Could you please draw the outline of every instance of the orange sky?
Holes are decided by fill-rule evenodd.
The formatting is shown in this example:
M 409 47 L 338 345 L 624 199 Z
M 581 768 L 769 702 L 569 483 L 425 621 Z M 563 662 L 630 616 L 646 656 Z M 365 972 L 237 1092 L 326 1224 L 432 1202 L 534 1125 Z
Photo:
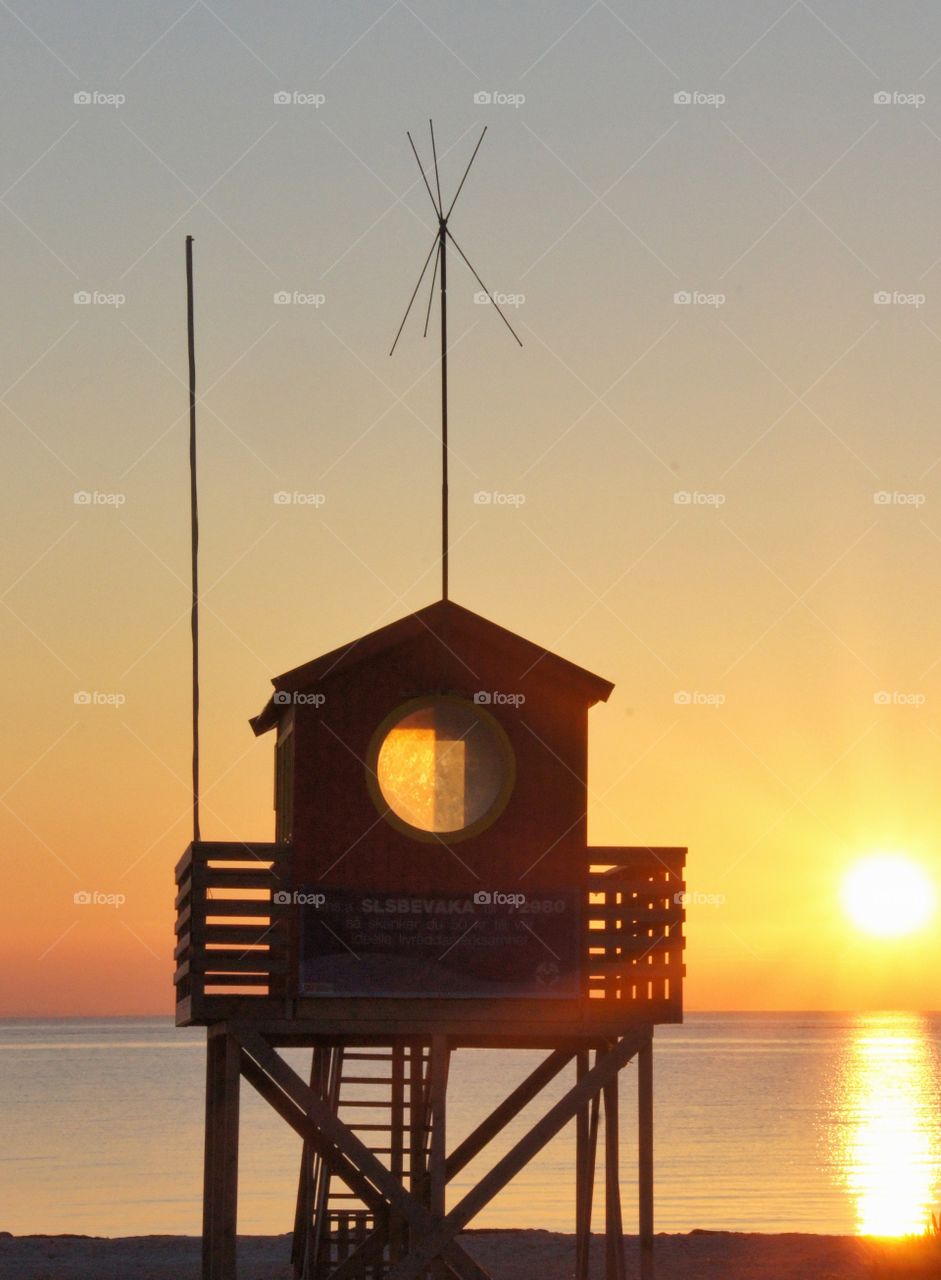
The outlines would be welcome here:
M 908 25 L 874 4 L 858 5 L 835 34 L 799 5 L 779 21 L 768 6 L 659 6 L 625 21 L 598 5 L 573 30 L 566 5 L 545 5 L 537 25 L 498 6 L 428 13 L 434 32 L 396 5 L 374 30 L 361 6 L 269 22 L 240 0 L 227 30 L 202 7 L 168 33 L 157 12 L 66 19 L 34 34 L 11 23 L 4 58 L 14 100 L 3 293 L 3 638 L 8 710 L 1 823 L 10 910 L 0 944 L 0 1014 L 166 1012 L 171 1008 L 173 867 L 188 837 L 188 643 L 183 234 L 196 236 L 201 408 L 205 836 L 271 837 L 271 744 L 248 730 L 275 674 L 430 601 L 437 593 L 437 387 L 433 348 L 413 327 L 390 362 L 386 353 L 434 230 L 403 131 L 435 112 L 446 187 L 453 189 L 481 126 L 490 127 L 453 228 L 491 288 L 507 295 L 523 350 L 473 298 L 478 286 L 455 258 L 451 271 L 454 598 L 617 683 L 591 720 L 591 838 L 599 843 L 689 844 L 689 889 L 718 899 L 690 906 L 687 995 L 690 1008 L 937 1008 L 940 931 L 879 943 L 858 935 L 839 909 L 839 879 L 858 856 L 884 848 L 908 853 L 937 877 L 941 682 L 938 240 L 940 117 L 922 31 L 941 32 L 929 5 Z M 75 905 L 78 891 L 124 896 L 120 905 Z M 118 93 L 124 104 L 74 102 L 76 92 Z M 275 103 L 284 90 L 324 96 L 322 104 Z M 725 96 L 719 105 L 674 99 L 691 90 Z M 323 502 L 276 503 L 275 493 L 323 495 Z M 897 97 L 920 83 L 921 104 Z

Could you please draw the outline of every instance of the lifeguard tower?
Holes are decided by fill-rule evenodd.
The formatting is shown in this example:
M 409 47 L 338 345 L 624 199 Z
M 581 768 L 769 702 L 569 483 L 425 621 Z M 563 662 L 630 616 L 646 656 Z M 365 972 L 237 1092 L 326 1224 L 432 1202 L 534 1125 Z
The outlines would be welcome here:
M 430 1275 L 486 1280 L 488 1274 L 459 1243 L 459 1234 L 567 1124 L 575 1124 L 575 1280 L 587 1280 L 599 1128 L 604 1127 L 605 1274 L 608 1280 L 624 1278 L 618 1086 L 621 1070 L 637 1059 L 639 1150 L 637 1164 L 642 1275 L 653 1275 L 653 1026 L 682 1021 L 684 849 L 592 847 L 587 842 L 588 711 L 611 694 L 612 684 L 448 599 L 444 599 L 273 679 L 274 693 L 251 723 L 256 735 L 273 734 L 275 765 L 275 839 L 267 844 L 194 840 L 177 865 L 176 1023 L 208 1027 L 203 1280 L 235 1280 L 240 1081 L 247 1080 L 302 1140 L 292 1255 L 297 1280 L 413 1280 Z M 534 1067 L 455 1147 L 447 1140 L 449 1064 L 454 1054 L 468 1048 L 533 1051 Z M 449 1198 L 449 1184 L 563 1072 L 568 1087 L 469 1190 Z M 286 1047 L 311 1049 L 310 1076 L 302 1079 L 278 1051 Z

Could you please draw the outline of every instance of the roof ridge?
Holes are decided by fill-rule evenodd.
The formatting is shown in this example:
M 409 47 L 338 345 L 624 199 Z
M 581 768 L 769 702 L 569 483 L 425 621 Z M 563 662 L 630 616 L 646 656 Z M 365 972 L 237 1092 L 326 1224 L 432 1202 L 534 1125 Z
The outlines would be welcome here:
M 297 691 L 319 681 L 336 672 L 368 660 L 421 634 L 421 628 L 436 634 L 427 624 L 429 616 L 453 614 L 453 620 L 497 635 L 507 643 L 524 647 L 539 655 L 536 661 L 548 661 L 561 674 L 590 687 L 593 694 L 592 702 L 608 700 L 614 684 L 565 658 L 452 600 L 438 600 L 398 619 L 272 678 L 275 691 Z M 280 704 L 275 704 L 273 695 L 262 712 L 250 721 L 257 735 L 274 726 L 280 713 Z

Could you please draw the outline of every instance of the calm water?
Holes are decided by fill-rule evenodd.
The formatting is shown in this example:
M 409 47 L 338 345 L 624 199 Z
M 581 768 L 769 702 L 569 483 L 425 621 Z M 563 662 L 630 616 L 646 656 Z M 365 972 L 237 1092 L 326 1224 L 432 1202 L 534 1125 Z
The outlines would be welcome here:
M 685 1027 L 659 1030 L 655 1047 L 657 1225 L 659 1229 L 717 1228 L 896 1234 L 919 1229 L 941 1198 L 941 1015 L 690 1015 Z M 0 1022 L 0 1231 L 106 1234 L 198 1233 L 200 1217 L 204 1037 L 200 1031 L 178 1031 L 162 1019 Z M 246 1085 L 243 1094 L 241 1231 L 266 1233 L 288 1230 L 291 1222 L 300 1145 Z M 477 1221 L 479 1225 L 572 1229 L 573 1133 L 565 1131 Z M 453 1061 L 449 1147 L 474 1126 L 484 1106 L 506 1093 L 537 1061 L 536 1054 L 464 1051 Z M 625 1218 L 634 1225 L 633 1066 L 623 1074 Z M 456 1193 L 471 1183 L 494 1158 L 492 1153 L 464 1172 Z M 531 1109 L 493 1151 L 504 1151 L 535 1113 Z M 306 1055 L 288 1054 L 303 1074 Z M 565 1082 L 559 1080 L 546 1098 L 560 1096 Z

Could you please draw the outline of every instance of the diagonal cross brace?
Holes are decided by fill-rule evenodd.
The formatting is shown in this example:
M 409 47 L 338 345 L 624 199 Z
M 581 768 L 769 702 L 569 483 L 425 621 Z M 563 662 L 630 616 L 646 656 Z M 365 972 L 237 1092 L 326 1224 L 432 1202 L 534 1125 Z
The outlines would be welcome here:
M 355 1191 L 365 1190 L 364 1202 L 383 1207 L 388 1203 L 397 1208 L 409 1223 L 419 1243 L 393 1267 L 387 1280 L 418 1280 L 429 1263 L 440 1258 L 463 1280 L 490 1280 L 486 1273 L 453 1239 L 578 1112 L 581 1107 L 594 1098 L 649 1041 L 651 1031 L 647 1028 L 621 1037 L 583 1076 L 443 1219 L 428 1212 L 404 1187 L 256 1031 L 234 1030 L 247 1055 L 245 1075 L 258 1089 L 259 1079 L 251 1064 L 285 1096 L 285 1100 L 297 1113 L 293 1120 L 284 1108 L 267 1098 L 298 1132 L 328 1154 L 340 1174 Z
M 565 1068 L 575 1055 L 575 1051 L 570 1049 L 556 1049 L 530 1073 L 530 1074 L 448 1157 L 446 1163 L 446 1176 L 449 1181 L 477 1156 L 538 1094 L 553 1079 Z
M 596 1061 L 595 1066 L 558 1102 L 545 1115 L 435 1227 L 422 1241 L 391 1269 L 387 1280 L 417 1280 L 431 1261 L 439 1257 L 447 1257 L 444 1251 L 456 1235 L 605 1085 L 612 1081 L 631 1058 L 650 1041 L 650 1028 L 626 1035 Z
M 240 1043 L 246 1054 L 304 1115 L 304 1123 L 300 1118 L 292 1125 L 317 1147 L 331 1146 L 362 1179 L 372 1185 L 374 1202 L 376 1191 L 405 1217 L 416 1236 L 426 1239 L 440 1232 L 444 1220 L 433 1215 L 416 1199 L 403 1186 L 335 1113 L 270 1046 L 259 1033 L 243 1028 L 232 1028 L 232 1033 Z M 431 1256 L 442 1259 L 463 1280 L 490 1280 L 488 1274 L 453 1239 L 453 1230 Z M 258 1082 L 249 1068 L 245 1076 L 258 1088 Z M 347 1180 L 345 1172 L 340 1172 L 340 1162 L 334 1157 L 340 1176 Z
M 311 1146 L 324 1161 L 332 1173 L 336 1174 L 363 1202 L 377 1216 L 384 1216 L 388 1209 L 388 1202 L 358 1168 L 329 1141 L 296 1102 L 291 1099 L 276 1085 L 268 1074 L 242 1049 L 240 1065 L 242 1075 L 283 1119 L 303 1138 L 309 1142 Z
M 575 1055 L 575 1049 L 560 1048 L 554 1051 L 530 1073 L 527 1077 L 448 1157 L 445 1163 L 445 1177 L 448 1182 L 478 1155 L 538 1094 L 553 1079 L 559 1074 Z M 371 1233 L 332 1274 L 330 1280 L 353 1280 L 383 1247 L 383 1230 L 379 1228 Z

